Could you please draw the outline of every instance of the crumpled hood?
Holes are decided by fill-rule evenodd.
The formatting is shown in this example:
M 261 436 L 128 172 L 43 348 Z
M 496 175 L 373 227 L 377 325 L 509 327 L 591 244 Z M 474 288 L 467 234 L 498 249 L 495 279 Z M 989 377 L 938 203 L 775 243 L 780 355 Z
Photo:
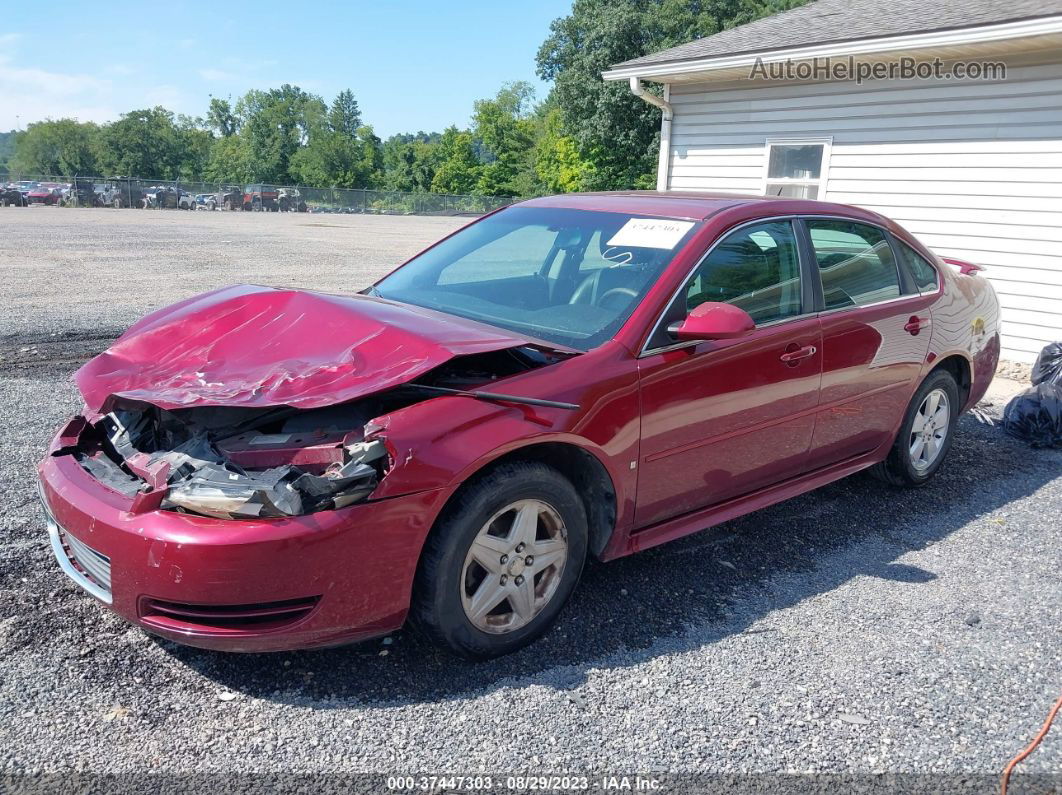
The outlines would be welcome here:
M 456 357 L 521 346 L 529 340 L 461 318 L 367 296 L 343 296 L 239 284 L 209 292 L 152 313 L 131 327 L 108 350 L 83 365 L 73 376 L 90 409 L 98 412 L 111 395 L 147 402 L 166 409 L 213 405 L 255 407 L 286 405 L 309 409 L 343 402 L 401 385 Z

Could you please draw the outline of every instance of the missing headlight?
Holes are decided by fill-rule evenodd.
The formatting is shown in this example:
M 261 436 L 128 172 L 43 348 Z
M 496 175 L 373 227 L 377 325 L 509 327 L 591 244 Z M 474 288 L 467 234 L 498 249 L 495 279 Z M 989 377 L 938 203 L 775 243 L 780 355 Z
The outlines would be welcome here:
M 245 415 L 232 417 L 240 432 L 232 435 L 232 425 L 218 425 L 216 409 L 207 409 L 201 425 L 193 410 L 179 414 L 146 405 L 116 409 L 82 431 L 77 444 L 70 450 L 85 469 L 107 485 L 129 496 L 149 493 L 157 497 L 153 506 L 219 518 L 278 518 L 343 507 L 368 497 L 387 467 L 386 449 L 382 441 L 363 442 L 360 412 L 348 410 L 346 428 L 335 411 L 316 418 L 311 411 L 299 418 L 298 432 L 284 433 L 286 418 L 263 412 L 261 425 Z

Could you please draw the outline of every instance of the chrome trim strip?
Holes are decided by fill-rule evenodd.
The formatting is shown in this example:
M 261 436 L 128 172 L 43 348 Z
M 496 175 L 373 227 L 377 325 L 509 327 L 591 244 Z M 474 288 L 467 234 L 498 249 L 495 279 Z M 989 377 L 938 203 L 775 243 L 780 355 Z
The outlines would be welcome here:
M 68 558 L 60 537 L 60 529 L 54 520 L 49 517 L 47 521 L 49 535 L 53 551 L 61 568 L 71 579 L 94 597 L 107 604 L 112 604 L 112 596 L 110 592 L 95 584 L 75 568 Z
M 110 562 L 108 558 L 95 550 L 89 547 L 68 532 L 61 532 L 60 540 L 65 542 L 73 557 L 75 562 L 82 567 L 97 584 L 107 589 L 111 588 Z
M 68 577 L 94 597 L 108 605 L 112 604 L 112 595 L 110 591 L 93 582 L 81 572 L 77 570 L 70 561 L 62 540 L 60 528 L 51 511 L 44 496 L 43 488 L 38 484 L 42 505 L 45 515 L 51 547 L 60 567 Z M 68 533 L 66 537 L 79 562 L 95 577 L 94 567 L 103 567 L 103 562 L 97 559 L 105 557 Z M 86 565 L 76 553 L 78 547 L 84 548 L 93 560 L 92 565 Z M 110 564 L 107 558 L 105 578 L 101 574 L 100 579 L 110 585 Z
M 847 306 L 830 309 L 824 309 L 818 316 L 826 316 L 836 314 L 842 312 L 863 309 L 867 309 L 926 297 L 916 293 L 915 294 L 901 295 L 895 298 L 887 299 L 869 304 Z M 929 322 L 924 325 L 928 326 Z
M 724 240 L 732 233 L 747 226 L 776 221 L 790 221 L 812 219 L 837 220 L 862 224 L 874 227 L 885 233 L 887 240 L 890 231 L 879 223 L 840 215 L 822 214 L 785 214 L 779 215 L 765 216 L 736 225 L 726 230 L 702 255 L 682 279 L 678 288 L 669 299 L 646 339 L 646 344 L 655 336 L 667 311 L 689 280 L 718 244 Z M 810 312 L 757 325 L 756 329 L 802 319 L 856 309 L 862 309 L 898 301 L 924 297 L 920 292 L 872 304 L 837 308 L 820 312 Z M 683 342 L 673 345 L 649 349 L 643 347 L 636 359 L 683 348 L 705 340 Z

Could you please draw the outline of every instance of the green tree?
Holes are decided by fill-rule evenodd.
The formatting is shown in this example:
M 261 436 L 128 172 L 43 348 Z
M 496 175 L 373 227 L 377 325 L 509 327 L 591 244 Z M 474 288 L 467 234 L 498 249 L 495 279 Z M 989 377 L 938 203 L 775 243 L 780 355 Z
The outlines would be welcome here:
M 456 194 L 470 194 L 476 189 L 482 167 L 477 157 L 472 134 L 467 131 L 461 131 L 454 125 L 444 131 L 438 143 L 438 167 L 432 179 L 430 188 L 434 192 Z
M 174 179 L 180 175 L 183 152 L 181 136 L 172 113 L 160 106 L 150 109 L 136 110 L 122 115 L 119 120 L 105 126 L 100 130 L 99 161 L 101 168 L 111 174 L 155 177 L 165 179 Z
M 362 125 L 357 132 L 358 139 L 361 143 L 361 159 L 366 179 L 365 187 L 377 188 L 382 185 L 384 167 L 382 145 L 381 139 L 376 135 L 371 125 Z
M 0 132 L 0 170 L 6 175 L 8 163 L 14 153 L 15 141 L 19 134 L 15 129 L 8 132 Z
M 278 89 L 248 91 L 236 104 L 236 114 L 241 121 L 239 134 L 243 140 L 245 148 L 245 165 L 253 172 L 251 180 L 282 184 L 294 181 L 290 169 L 292 158 L 300 148 L 309 142 L 312 131 L 323 124 L 327 110 L 322 99 L 286 83 Z
M 238 135 L 214 139 L 203 175 L 207 180 L 225 183 L 239 183 L 248 182 L 253 179 L 250 168 L 244 140 Z
M 517 196 L 531 194 L 535 182 L 534 175 L 533 153 L 535 130 L 533 88 L 526 82 L 506 83 L 494 98 L 477 101 L 474 105 L 473 132 L 484 145 L 485 163 L 481 170 L 478 182 L 478 192 L 489 195 Z
M 29 124 L 26 131 L 18 133 L 14 138 L 10 166 L 13 171 L 29 174 L 58 175 L 93 174 L 98 170 L 97 151 L 101 128 L 92 123 L 81 123 L 71 119 L 58 119 Z
M 351 90 L 347 89 L 338 94 L 334 100 L 329 110 L 328 120 L 331 130 L 350 139 L 356 138 L 359 130 L 362 126 L 361 115 L 357 102 Z
M 370 187 L 379 181 L 382 166 L 379 140 L 370 126 L 360 125 L 361 117 L 352 91 L 346 89 L 336 97 L 326 115 L 314 115 L 308 118 L 308 141 L 291 156 L 289 172 L 296 181 L 304 184 L 350 188 Z
M 210 159 L 213 144 L 215 139 L 210 130 L 206 129 L 204 119 L 179 115 L 177 119 L 177 141 L 179 161 L 178 168 L 178 176 L 185 179 L 198 179 L 206 172 Z
M 534 165 L 538 191 L 544 193 L 565 193 L 579 190 L 586 180 L 589 164 L 580 156 L 575 139 L 563 133 L 563 124 L 559 108 L 552 107 L 541 113 L 534 147 Z
M 384 172 L 382 186 L 389 190 L 417 192 L 422 191 L 430 191 L 439 163 L 439 143 L 442 136 L 438 133 L 428 133 L 421 131 L 414 134 L 410 133 L 393 135 L 383 142 L 381 155 Z
M 588 163 L 581 176 L 583 189 L 616 189 L 653 185 L 661 111 L 633 96 L 625 82 L 603 82 L 600 74 L 615 64 L 715 33 L 771 13 L 800 5 L 807 0 L 575 0 L 569 16 L 555 20 L 537 55 L 538 76 L 554 83 L 551 98 L 560 110 L 565 131 L 574 139 L 580 155 Z
M 206 120 L 207 127 L 216 131 L 222 137 L 228 137 L 237 134 L 239 121 L 229 101 L 224 99 L 212 98 L 210 102 Z

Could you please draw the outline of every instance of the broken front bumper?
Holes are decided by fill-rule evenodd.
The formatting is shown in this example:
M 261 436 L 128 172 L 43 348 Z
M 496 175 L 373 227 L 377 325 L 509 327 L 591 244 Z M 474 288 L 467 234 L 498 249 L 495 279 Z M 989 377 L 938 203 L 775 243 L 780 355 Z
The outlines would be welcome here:
M 132 500 L 100 484 L 69 455 L 52 456 L 59 438 L 38 468 L 52 546 L 61 566 L 73 580 L 120 615 L 154 633 L 185 644 L 229 651 L 265 651 L 333 645 L 391 632 L 404 622 L 420 549 L 443 500 L 442 489 L 289 518 L 249 520 L 217 519 L 162 510 L 134 512 Z

